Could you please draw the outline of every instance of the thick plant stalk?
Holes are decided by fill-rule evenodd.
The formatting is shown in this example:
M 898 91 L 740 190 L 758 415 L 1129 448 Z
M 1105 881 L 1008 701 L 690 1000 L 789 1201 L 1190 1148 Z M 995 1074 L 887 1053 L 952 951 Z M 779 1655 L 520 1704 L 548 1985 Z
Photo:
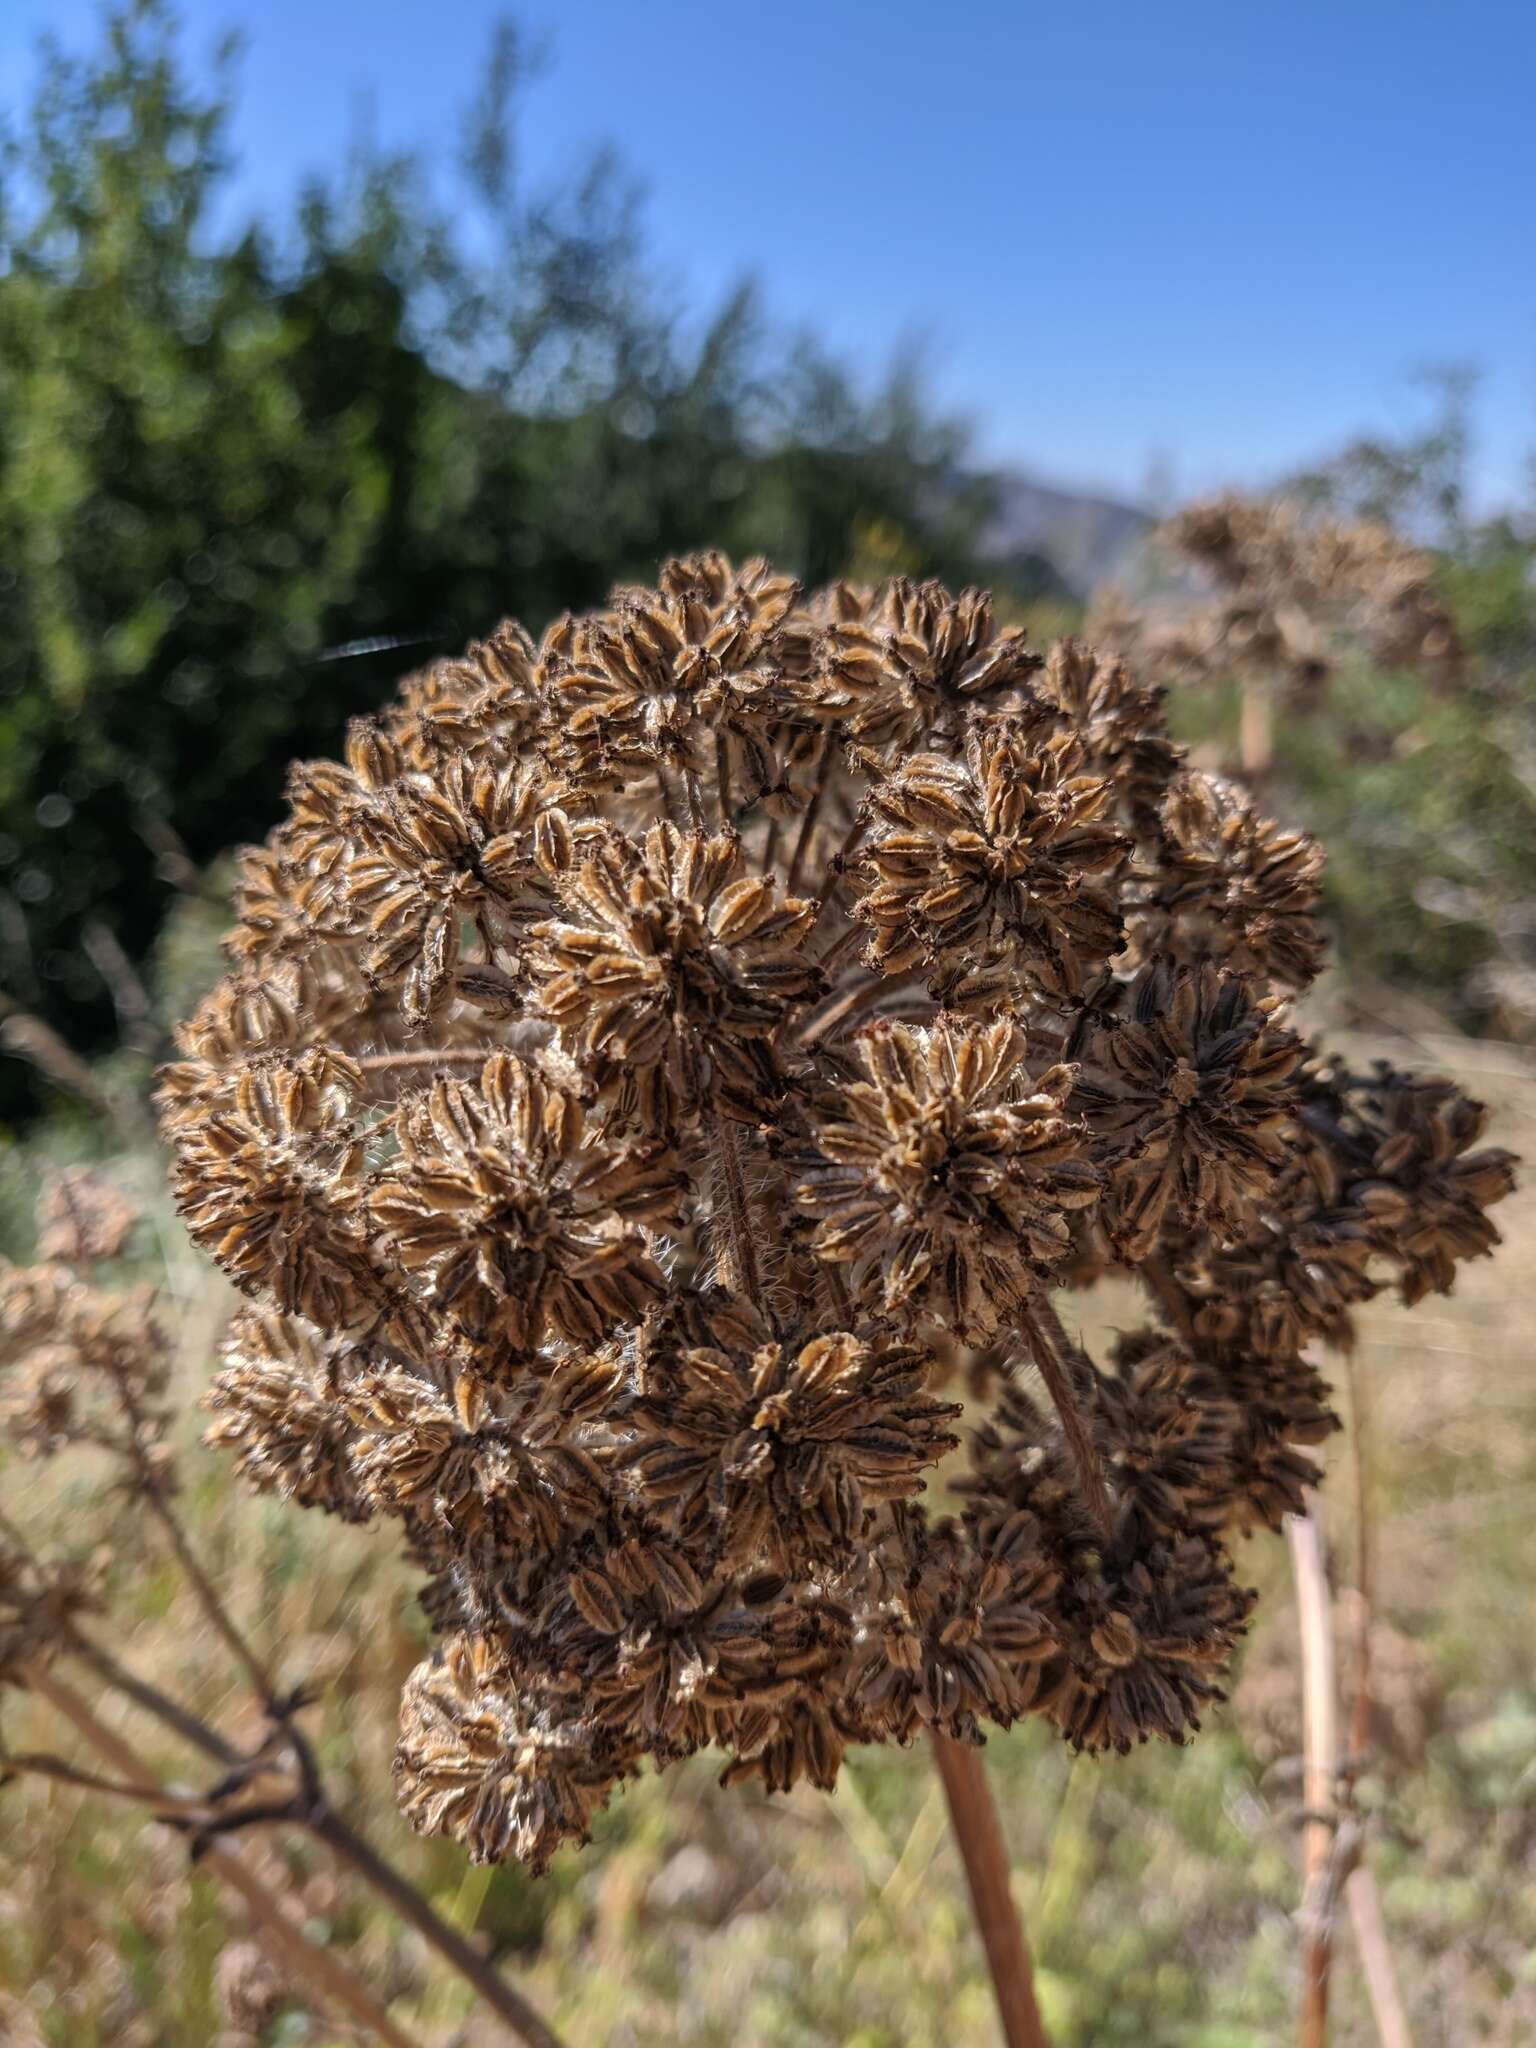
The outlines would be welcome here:
M 419 2048 L 419 2044 L 399 2027 L 356 1975 L 332 1953 L 309 1940 L 287 1915 L 275 1895 L 257 1878 L 233 1848 L 216 1840 L 209 1844 L 202 1859 L 240 1899 L 286 1965 L 325 2003 L 342 2007 L 373 2038 L 392 2048 Z M 151 1769 L 131 1746 L 103 1723 L 67 1683 L 44 1668 L 28 1673 L 28 1686 L 60 1713 L 98 1754 L 116 1770 L 126 1785 L 137 1786 L 148 1804 L 157 1805 L 165 1794 Z
M 1369 1746 L 1371 1715 L 1371 1623 L 1373 1607 L 1374 1551 L 1370 1505 L 1369 1413 L 1368 1385 L 1363 1364 L 1346 1354 L 1345 1369 L 1350 1405 L 1350 1442 L 1354 1500 L 1355 1542 L 1354 1576 L 1357 1605 L 1348 1742 L 1348 1754 L 1355 1769 Z
M 1338 1754 L 1337 1699 L 1330 1608 L 1317 1504 L 1314 1498 L 1306 1515 L 1288 1517 L 1286 1528 L 1297 1592 L 1303 1692 L 1303 1949 L 1298 2038 L 1299 2048 L 1323 2048 L 1327 2035 L 1328 1996 L 1332 1946 L 1332 1905 L 1329 1882 L 1336 1828 L 1335 1795 Z
M 944 1788 L 954 1834 L 962 1856 L 975 1919 L 984 1946 L 1006 2048 L 1049 2048 L 1034 1993 L 1031 1958 L 1010 1887 L 1007 1855 L 978 1748 L 935 1732 L 931 1738 L 936 1764 Z

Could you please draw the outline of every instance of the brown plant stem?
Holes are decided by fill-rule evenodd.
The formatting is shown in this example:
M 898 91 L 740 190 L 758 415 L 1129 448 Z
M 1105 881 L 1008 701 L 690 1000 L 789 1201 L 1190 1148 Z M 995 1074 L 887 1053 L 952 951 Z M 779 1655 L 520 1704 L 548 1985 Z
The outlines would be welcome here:
M 1348 1747 L 1352 1771 L 1369 1747 L 1371 1715 L 1371 1622 L 1373 1606 L 1374 1548 L 1372 1539 L 1369 1454 L 1369 1391 L 1364 1364 L 1346 1352 L 1344 1366 L 1349 1395 L 1351 1455 L 1355 1533 L 1355 1574 L 1357 1606 Z
M 1155 1304 L 1173 1331 L 1184 1336 L 1189 1335 L 1189 1318 L 1186 1298 L 1165 1262 L 1156 1258 L 1144 1260 L 1139 1269 L 1139 1275 L 1152 1297 Z
M 120 1376 L 113 1379 L 114 1392 L 128 1432 L 122 1448 L 137 1481 L 139 1494 L 161 1527 L 176 1560 L 208 1622 L 247 1677 L 267 1713 L 276 1721 L 286 1721 L 287 1711 L 267 1667 L 247 1641 L 210 1580 L 170 1502 L 163 1475 L 145 1449 L 145 1419 L 134 1395 Z
M 419 1049 L 383 1054 L 366 1055 L 357 1059 L 356 1064 L 364 1073 L 382 1073 L 434 1069 L 444 1066 L 482 1066 L 494 1047 L 488 1044 L 480 1047 L 432 1049 Z
M 1288 1517 L 1286 1529 L 1297 1593 L 1303 1693 L 1303 1797 L 1302 1872 L 1303 1876 L 1301 1984 L 1298 2029 L 1298 2048 L 1324 2048 L 1327 2039 L 1329 1980 L 1332 1950 L 1332 1906 L 1329 1881 L 1338 1816 L 1334 1808 L 1338 1754 L 1337 1707 L 1332 1629 L 1318 1505 L 1314 1497 L 1306 1514 Z
M 976 1924 L 985 1950 L 1006 2048 L 1049 2048 L 1035 1997 L 1031 1961 L 1021 1922 L 1011 1893 L 1007 1855 L 979 1750 L 935 1731 L 930 1738 L 957 1845 L 961 1853 Z
M 418 2048 L 418 2044 L 392 2020 L 362 1981 L 336 1955 L 312 1942 L 284 1911 L 275 1894 L 252 1871 L 235 1850 L 216 1840 L 207 1846 L 203 1859 L 227 1887 L 237 1893 L 281 1960 L 323 2000 L 344 2008 L 370 2036 L 392 2048 Z M 28 1672 L 28 1686 L 49 1703 L 149 1806 L 163 1807 L 169 1797 L 151 1769 L 129 1744 L 103 1723 L 66 1682 L 44 1668 Z
M 155 1716 L 194 1747 L 227 1769 L 243 1761 L 238 1751 L 197 1716 L 119 1663 L 109 1652 L 74 1629 L 68 1637 L 68 1649 L 116 1691 Z
M 883 975 L 871 975 L 837 996 L 811 1018 L 798 1035 L 802 1047 L 812 1046 L 831 1033 L 845 1026 L 863 1011 L 871 1007 L 882 998 L 890 985 Z
M 868 827 L 868 818 L 861 806 L 853 819 L 840 846 L 828 861 L 822 880 L 823 885 L 807 938 L 817 930 L 824 915 L 837 896 L 842 878 Z M 829 955 L 820 963 L 825 967 L 830 959 Z M 853 932 L 858 933 L 859 927 L 854 925 Z
M 152 1788 L 136 1780 L 115 1780 L 76 1767 L 56 1755 L 37 1752 L 8 1752 L 0 1749 L 0 1783 L 13 1776 L 36 1776 L 101 1796 L 149 1806 L 161 1817 L 188 1820 L 201 1816 L 206 1810 L 201 1801 L 163 1788 Z
M 245 1673 L 266 1710 L 276 1718 L 286 1719 L 286 1712 L 269 1671 L 239 1630 L 196 1556 L 156 1476 L 146 1469 L 144 1499 L 163 1529 L 176 1558 L 204 1614 Z
M 802 821 L 784 884 L 784 896 L 789 897 L 795 894 L 826 792 L 837 743 L 835 731 L 828 731 L 816 772 L 816 777 Z
M 1043 1299 L 1033 1302 L 1023 1315 L 1021 1327 L 1032 1359 L 1038 1368 L 1055 1409 L 1075 1467 L 1083 1500 L 1103 1537 L 1107 1539 L 1113 1528 L 1113 1505 L 1103 1463 L 1073 1382 L 1072 1365 L 1074 1350 L 1052 1305 Z

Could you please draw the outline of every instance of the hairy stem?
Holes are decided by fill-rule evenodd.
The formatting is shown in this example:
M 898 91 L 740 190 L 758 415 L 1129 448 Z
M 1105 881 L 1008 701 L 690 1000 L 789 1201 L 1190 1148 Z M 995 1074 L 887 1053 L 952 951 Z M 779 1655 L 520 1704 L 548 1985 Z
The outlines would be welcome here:
M 954 1835 L 962 1857 L 975 1919 L 985 1950 L 1006 2048 L 1049 2048 L 1035 1997 L 1029 1950 L 1010 1888 L 1007 1854 L 979 1750 L 935 1731 L 931 1737 L 936 1766 L 944 1789 Z
M 356 1064 L 365 1073 L 384 1073 L 438 1068 L 444 1066 L 482 1066 L 494 1047 L 489 1044 L 478 1047 L 458 1048 L 430 1048 L 363 1056 L 357 1059 Z
M 723 1198 L 711 1216 L 712 1231 L 722 1220 L 725 1226 L 720 1235 L 723 1242 L 716 1246 L 717 1257 L 722 1253 L 730 1274 L 730 1284 L 762 1312 L 766 1308 L 752 1230 L 751 1214 L 735 1128 L 713 1105 L 709 1114 L 717 1190 Z
M 1052 1305 L 1042 1298 L 1032 1302 L 1022 1318 L 1022 1328 L 1030 1354 L 1041 1375 L 1057 1415 L 1076 1470 L 1081 1495 L 1103 1538 L 1107 1539 L 1113 1528 L 1112 1498 L 1103 1463 L 1081 1403 L 1079 1389 L 1073 1385 L 1075 1352 Z

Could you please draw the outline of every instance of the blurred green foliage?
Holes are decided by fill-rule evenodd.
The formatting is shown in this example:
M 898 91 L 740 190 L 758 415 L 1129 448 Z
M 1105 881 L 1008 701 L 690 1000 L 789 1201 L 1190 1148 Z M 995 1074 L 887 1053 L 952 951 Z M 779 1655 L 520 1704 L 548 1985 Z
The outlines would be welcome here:
M 536 67 L 511 27 L 496 36 L 450 199 L 433 193 L 413 161 L 365 153 L 307 190 L 288 229 L 222 230 L 233 51 L 223 51 L 211 86 L 194 84 L 161 0 L 133 0 L 106 13 L 100 50 L 83 60 L 50 50 L 0 166 L 0 984 L 87 1050 L 111 1035 L 101 931 L 136 962 L 152 944 L 175 875 L 269 828 L 290 758 L 334 747 L 345 717 L 376 704 L 395 675 L 514 613 L 535 627 L 685 546 L 764 551 L 818 579 L 855 566 L 862 551 L 961 575 L 985 493 L 959 480 L 960 436 L 926 412 L 911 364 L 869 397 L 810 340 L 775 333 L 745 286 L 701 326 L 686 322 L 650 288 L 635 198 L 614 162 L 598 157 L 568 189 L 525 192 L 516 172 L 518 99 Z M 22 1104 L 20 1069 L 4 1063 L 0 1117 Z

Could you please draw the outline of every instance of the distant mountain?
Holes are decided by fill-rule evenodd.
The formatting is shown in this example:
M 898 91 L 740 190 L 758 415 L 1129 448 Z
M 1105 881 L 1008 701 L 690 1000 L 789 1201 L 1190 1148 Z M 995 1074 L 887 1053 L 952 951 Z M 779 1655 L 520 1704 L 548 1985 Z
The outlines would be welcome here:
M 1100 581 L 1115 574 L 1154 521 L 1147 513 L 1124 503 L 1044 485 L 1017 471 L 1000 471 L 990 478 L 996 495 L 996 510 L 979 537 L 981 553 L 1025 582 L 1044 565 L 1051 573 L 1042 581 L 1057 581 L 1064 592 L 1082 601 Z

